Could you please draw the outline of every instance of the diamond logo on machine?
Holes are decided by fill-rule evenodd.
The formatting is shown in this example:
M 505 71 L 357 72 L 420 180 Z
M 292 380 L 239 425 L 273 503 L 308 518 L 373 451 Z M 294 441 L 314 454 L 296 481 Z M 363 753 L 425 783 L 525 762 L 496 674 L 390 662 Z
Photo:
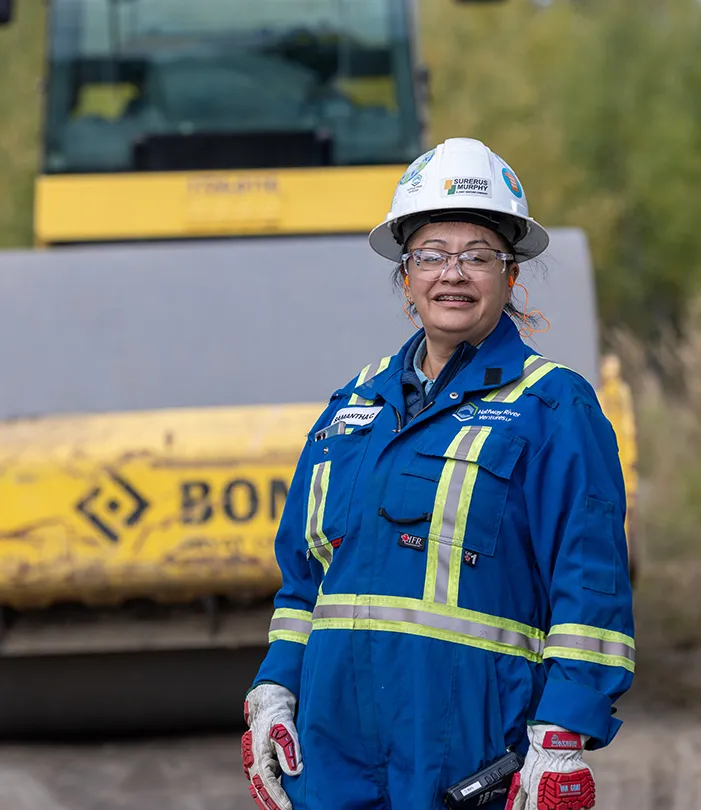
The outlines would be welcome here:
M 124 532 L 138 524 L 150 506 L 149 502 L 130 484 L 122 477 L 113 471 L 105 470 L 98 482 L 76 505 L 76 510 L 95 528 L 105 537 L 113 543 L 119 542 Z

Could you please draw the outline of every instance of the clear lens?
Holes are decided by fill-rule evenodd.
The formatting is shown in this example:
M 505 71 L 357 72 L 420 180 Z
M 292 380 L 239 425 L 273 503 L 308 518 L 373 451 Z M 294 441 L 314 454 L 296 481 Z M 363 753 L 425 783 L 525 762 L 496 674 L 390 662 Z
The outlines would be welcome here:
M 455 254 L 435 249 L 416 249 L 405 255 L 412 260 L 417 270 L 424 276 L 428 278 L 438 278 L 447 269 L 452 257 L 456 257 L 458 269 L 461 275 L 471 275 L 501 271 L 505 266 L 504 254 L 490 248 L 480 248 Z
M 413 256 L 417 269 L 424 271 L 436 271 L 441 272 L 446 265 L 447 255 L 440 251 L 428 250 L 424 249 L 413 251 Z

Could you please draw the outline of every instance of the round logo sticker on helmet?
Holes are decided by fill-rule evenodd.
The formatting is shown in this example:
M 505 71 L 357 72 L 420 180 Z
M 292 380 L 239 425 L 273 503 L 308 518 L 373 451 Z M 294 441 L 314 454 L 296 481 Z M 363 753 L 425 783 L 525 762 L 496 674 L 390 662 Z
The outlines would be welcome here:
M 507 186 L 514 196 L 520 199 L 523 195 L 523 190 L 517 177 L 512 171 L 505 167 L 502 171 L 502 175 Z
M 432 149 L 415 160 L 408 168 L 400 180 L 400 185 L 405 185 L 418 175 L 426 167 L 433 157 L 436 150 Z

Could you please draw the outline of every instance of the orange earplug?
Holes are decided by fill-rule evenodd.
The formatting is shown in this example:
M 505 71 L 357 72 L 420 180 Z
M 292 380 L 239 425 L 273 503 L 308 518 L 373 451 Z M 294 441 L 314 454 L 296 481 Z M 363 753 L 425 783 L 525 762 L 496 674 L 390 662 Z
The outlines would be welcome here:
M 513 288 L 513 287 L 515 284 L 515 279 L 513 276 L 509 278 L 509 280 L 508 284 L 509 288 Z

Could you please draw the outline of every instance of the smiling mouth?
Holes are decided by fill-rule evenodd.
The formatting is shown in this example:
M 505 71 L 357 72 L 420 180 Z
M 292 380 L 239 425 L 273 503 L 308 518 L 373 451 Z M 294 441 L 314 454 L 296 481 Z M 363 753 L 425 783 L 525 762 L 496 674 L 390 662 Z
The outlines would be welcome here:
M 470 303 L 474 303 L 475 299 L 470 296 L 464 295 L 450 295 L 444 294 L 436 297 L 435 300 L 438 301 L 457 302 Z

